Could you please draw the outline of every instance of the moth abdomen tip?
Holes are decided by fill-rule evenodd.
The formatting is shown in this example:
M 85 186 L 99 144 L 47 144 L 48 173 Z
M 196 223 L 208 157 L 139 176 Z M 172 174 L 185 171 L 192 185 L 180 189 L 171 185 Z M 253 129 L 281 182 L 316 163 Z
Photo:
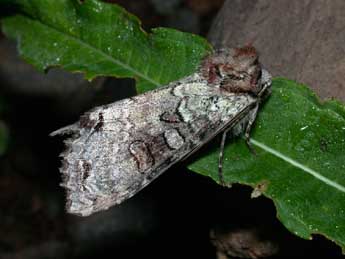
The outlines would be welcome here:
M 79 132 L 79 127 L 77 125 L 73 124 L 71 125 L 69 125 L 54 131 L 49 134 L 50 137 L 53 137 L 59 135 L 72 134 L 76 132 Z

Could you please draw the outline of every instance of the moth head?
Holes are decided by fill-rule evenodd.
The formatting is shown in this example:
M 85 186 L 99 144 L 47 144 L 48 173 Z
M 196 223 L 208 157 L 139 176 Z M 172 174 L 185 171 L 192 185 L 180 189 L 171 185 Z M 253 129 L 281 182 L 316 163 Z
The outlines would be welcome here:
M 219 87 L 223 90 L 233 93 L 249 93 L 259 97 L 270 88 L 271 82 L 271 76 L 267 71 L 263 69 L 258 59 L 258 55 L 254 47 L 250 46 L 246 46 L 241 48 L 223 49 L 218 50 L 213 54 L 207 57 L 202 63 L 201 72 L 203 76 L 207 79 L 209 84 Z

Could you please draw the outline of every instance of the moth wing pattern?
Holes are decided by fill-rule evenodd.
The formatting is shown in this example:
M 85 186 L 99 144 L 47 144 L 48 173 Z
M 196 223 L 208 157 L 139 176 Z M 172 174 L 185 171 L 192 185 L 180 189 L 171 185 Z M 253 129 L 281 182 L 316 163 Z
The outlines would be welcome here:
M 207 64 L 194 74 L 147 93 L 96 108 L 84 114 L 78 122 L 56 131 L 51 135 L 64 134 L 73 135 L 65 141 L 67 148 L 62 154 L 63 160 L 61 171 L 63 175 L 63 185 L 67 191 L 67 211 L 76 215 L 86 216 L 98 211 L 104 210 L 129 198 L 139 191 L 172 165 L 196 150 L 220 131 L 227 127 L 233 127 L 236 132 L 243 132 L 243 126 L 248 120 L 250 116 L 250 111 L 257 103 L 257 97 L 247 92 L 230 91 L 218 81 L 219 75 L 213 76 L 214 63 L 206 60 Z M 226 51 L 229 59 L 240 50 Z M 255 86 L 260 83 L 260 75 L 255 72 L 256 80 Z M 258 65 L 251 59 L 250 68 Z M 233 58 L 232 63 L 239 62 Z

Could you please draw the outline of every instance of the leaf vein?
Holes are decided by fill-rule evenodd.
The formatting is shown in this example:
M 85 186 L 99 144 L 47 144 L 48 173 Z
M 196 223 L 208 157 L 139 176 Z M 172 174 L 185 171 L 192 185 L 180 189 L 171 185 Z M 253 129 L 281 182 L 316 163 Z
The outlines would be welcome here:
M 304 171 L 308 173 L 324 183 L 337 189 L 340 191 L 345 193 L 345 187 L 334 181 L 324 176 L 310 168 L 306 166 L 291 158 L 286 156 L 278 151 L 274 149 L 269 147 L 262 143 L 251 138 L 250 142 L 255 145 L 277 157 Z
M 47 27 L 57 32 L 58 33 L 63 35 L 71 40 L 72 40 L 89 49 L 102 56 L 106 59 L 114 63 L 119 66 L 121 66 L 134 74 L 151 83 L 155 85 L 156 86 L 160 86 L 161 84 L 148 77 L 148 76 L 144 74 L 123 62 L 109 55 L 103 51 L 98 49 L 94 46 L 91 44 L 87 42 L 85 42 L 67 33 L 56 28 L 43 23 L 40 21 L 34 21 L 31 19 L 27 17 L 24 18 L 31 20 L 35 23 L 36 22 L 45 27 Z

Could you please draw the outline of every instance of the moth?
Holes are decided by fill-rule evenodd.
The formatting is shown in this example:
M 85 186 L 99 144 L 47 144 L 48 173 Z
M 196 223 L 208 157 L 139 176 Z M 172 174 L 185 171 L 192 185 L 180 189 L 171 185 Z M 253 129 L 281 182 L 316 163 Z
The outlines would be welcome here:
M 146 186 L 175 163 L 184 159 L 217 135 L 223 133 L 222 137 L 219 168 L 220 177 L 222 181 L 222 164 L 224 143 L 228 132 L 236 136 L 244 132 L 248 141 L 250 129 L 255 120 L 261 100 L 270 94 L 271 76 L 259 63 L 258 55 L 254 47 L 247 46 L 240 48 L 227 48 L 218 50 L 203 59 L 198 70 L 193 74 L 152 91 L 106 105 L 97 107 L 81 116 L 78 122 L 53 132 L 51 135 L 70 134 L 70 138 L 65 141 L 67 148 L 61 155 L 63 159 L 60 170 L 63 175 L 63 186 L 67 191 L 67 199 L 66 208 L 69 213 L 86 216 L 122 202 L 135 194 Z

